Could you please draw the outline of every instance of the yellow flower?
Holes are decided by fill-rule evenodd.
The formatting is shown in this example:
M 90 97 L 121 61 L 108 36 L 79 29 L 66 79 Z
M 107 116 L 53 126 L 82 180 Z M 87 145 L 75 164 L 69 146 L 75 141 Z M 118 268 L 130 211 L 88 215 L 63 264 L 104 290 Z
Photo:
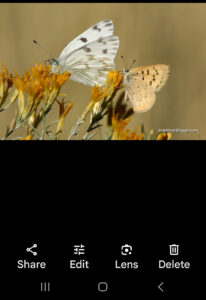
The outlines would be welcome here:
M 112 124 L 114 132 L 118 133 L 118 134 L 122 131 L 123 131 L 125 127 L 126 127 L 130 120 L 130 118 L 128 118 L 120 120 L 119 121 L 117 113 L 116 116 L 113 112 L 112 123 Z
M 50 65 L 48 66 L 42 66 L 42 64 L 38 64 L 40 65 L 32 66 L 31 65 L 31 70 L 28 72 L 31 73 L 31 77 L 34 79 L 37 79 L 39 82 L 40 78 L 42 79 L 45 79 L 49 77 L 50 75 L 51 70 L 51 66 Z
M 31 140 L 32 138 L 32 136 L 30 135 L 28 135 L 24 138 L 19 139 L 22 140 Z
M 83 112 L 80 118 L 80 120 L 85 120 L 86 117 L 89 111 L 92 111 L 93 109 L 97 104 L 97 103 L 105 97 L 105 90 L 100 88 L 99 85 L 95 85 L 92 89 L 91 94 L 90 101 Z
M 0 108 L 3 105 L 7 98 L 10 91 L 13 85 L 12 76 L 12 75 L 8 73 L 7 69 L 2 65 L 2 72 L 0 72 Z
M 144 134 L 142 133 L 138 135 L 136 131 L 132 132 L 128 129 L 126 129 L 126 130 L 120 133 L 120 140 L 143 140 L 144 136 Z
M 95 85 L 92 89 L 91 93 L 90 102 L 83 113 L 81 119 L 84 119 L 89 111 L 92 111 L 92 115 L 94 115 L 99 108 L 101 106 L 96 104 L 100 102 L 100 101 L 104 99 L 106 101 L 111 100 L 111 98 L 114 94 L 114 93 L 121 84 L 122 82 L 123 76 L 118 74 L 120 73 L 117 71 L 109 71 L 107 77 L 107 78 L 103 87 L 99 87 L 99 85 Z
M 144 136 L 142 132 L 139 136 L 136 131 L 132 132 L 129 129 L 125 129 L 125 128 L 128 124 L 131 118 L 121 119 L 119 121 L 117 113 L 116 116 L 113 111 L 112 123 L 113 131 L 112 140 L 142 140 Z
M 96 85 L 92 88 L 90 101 L 95 104 L 97 102 L 98 102 L 105 97 L 105 89 L 102 89 L 98 86 L 100 85 Z
M 71 102 L 69 102 L 67 106 L 66 105 L 66 109 L 65 107 L 64 98 L 60 103 L 57 99 L 57 101 L 59 105 L 59 121 L 57 125 L 56 132 L 55 131 L 56 136 L 60 134 L 62 131 L 62 130 L 64 123 L 65 118 L 73 106 L 73 103 Z
M 98 102 L 104 98 L 107 100 L 112 96 L 114 91 L 119 87 L 122 81 L 123 77 L 121 74 L 120 76 L 118 71 L 109 71 L 104 86 L 101 88 L 100 89 L 99 85 L 95 85 L 92 90 L 91 95 L 90 101 L 94 103 Z
M 162 132 L 158 134 L 156 138 L 156 140 L 167 140 L 171 139 L 172 135 L 171 133 Z
M 29 123 L 30 124 L 36 127 L 45 115 L 47 114 L 57 97 L 63 84 L 67 81 L 71 74 L 66 71 L 65 73 L 61 74 L 51 74 L 51 66 L 44 66 L 41 65 L 31 66 L 31 69 L 25 72 L 21 78 L 16 74 L 13 80 L 14 85 L 18 91 L 18 105 L 19 109 L 18 116 L 18 122 L 24 122 L 30 116 Z M 43 105 L 38 115 L 36 110 L 41 101 Z
M 120 73 L 116 70 L 112 71 L 109 71 L 107 78 L 107 79 L 104 86 L 105 90 L 105 95 L 107 101 L 113 94 L 116 89 L 121 85 L 123 78 L 123 76 L 119 74 Z

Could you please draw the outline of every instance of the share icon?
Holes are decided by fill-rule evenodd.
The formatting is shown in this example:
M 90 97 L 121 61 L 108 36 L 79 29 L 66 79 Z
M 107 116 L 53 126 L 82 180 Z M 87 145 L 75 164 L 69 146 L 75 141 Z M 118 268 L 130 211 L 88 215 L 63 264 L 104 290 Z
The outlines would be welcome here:
M 37 254 L 37 252 L 31 250 L 34 248 L 37 248 L 37 244 L 33 244 L 33 246 L 29 248 L 26 249 L 27 252 L 31 252 L 35 257 Z

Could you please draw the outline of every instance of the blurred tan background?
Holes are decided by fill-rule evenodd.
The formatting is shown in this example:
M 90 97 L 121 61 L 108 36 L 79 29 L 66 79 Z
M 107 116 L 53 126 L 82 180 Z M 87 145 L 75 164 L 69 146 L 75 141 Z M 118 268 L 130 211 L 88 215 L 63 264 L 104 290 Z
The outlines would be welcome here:
M 43 62 L 49 58 L 45 53 L 32 42 L 34 38 L 55 57 L 58 57 L 64 46 L 81 33 L 94 24 L 104 19 L 113 19 L 116 34 L 120 39 L 120 46 L 116 58 L 116 69 L 121 70 L 125 67 L 120 57 L 122 54 L 129 64 L 135 58 L 137 66 L 162 63 L 170 65 L 171 72 L 167 83 L 157 95 L 157 100 L 151 111 L 141 114 L 137 114 L 133 117 L 129 127 L 134 129 L 143 123 L 146 131 L 165 128 L 176 129 L 199 129 L 198 133 L 173 133 L 173 139 L 206 139 L 206 4 L 185 3 L 181 4 L 169 3 L 162 4 L 150 3 L 141 4 L 137 3 L 118 3 L 60 4 L 53 3 L 49 4 L 37 3 L 20 4 L 0 3 L 1 16 L 0 21 L 0 36 L 1 40 L 0 55 L 0 63 L 4 63 L 5 67 L 12 73 L 15 69 L 21 76 L 31 64 Z M 62 138 L 67 138 L 72 125 L 76 122 L 89 100 L 91 89 L 81 84 L 70 81 L 62 88 L 68 95 L 66 99 L 74 101 L 75 105 L 67 117 Z M 14 113 L 15 104 L 6 111 L 0 113 L 0 136 L 2 137 Z M 57 104 L 48 118 L 52 121 L 57 119 L 58 113 Z M 25 135 L 24 131 L 19 131 L 17 136 Z M 100 135 L 96 135 L 93 139 L 98 139 Z M 81 138 L 81 133 L 76 138 Z

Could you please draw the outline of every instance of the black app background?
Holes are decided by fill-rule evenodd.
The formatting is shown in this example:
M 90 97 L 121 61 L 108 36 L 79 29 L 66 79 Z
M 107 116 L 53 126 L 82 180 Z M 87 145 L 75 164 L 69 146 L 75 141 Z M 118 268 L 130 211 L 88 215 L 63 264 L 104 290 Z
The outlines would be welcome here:
M 199 282 L 199 269 L 201 265 L 202 239 L 201 200 L 198 195 L 198 186 L 195 176 L 191 172 L 191 163 L 183 155 L 184 150 L 179 150 L 180 162 L 175 159 L 167 146 L 163 145 L 160 155 L 156 155 L 160 147 L 154 151 L 146 146 L 138 145 L 120 147 L 114 144 L 108 154 L 105 149 L 92 143 L 84 149 L 80 142 L 63 150 L 46 146 L 46 151 L 41 148 L 41 156 L 37 145 L 33 145 L 34 149 L 27 145 L 23 162 L 30 161 L 32 156 L 34 160 L 32 164 L 23 164 L 13 158 L 13 166 L 9 168 L 10 173 L 4 180 L 10 181 L 10 187 L 7 191 L 7 198 L 4 198 L 5 217 L 2 228 L 3 234 L 3 262 L 5 266 L 4 287 L 8 295 L 13 294 L 25 297 L 54 297 L 72 295 L 76 297 L 88 296 L 105 297 L 114 296 L 142 297 L 147 296 L 162 297 L 196 295 L 202 291 Z M 85 259 L 90 263 L 91 269 L 69 269 L 69 260 L 74 257 L 72 252 L 74 244 L 84 244 L 86 249 Z M 188 261 L 192 264 L 189 270 L 158 269 L 158 259 Z M 47 265 L 46 269 L 17 269 L 17 261 L 26 259 L 28 261 L 46 261 Z M 139 269 L 114 269 L 116 259 L 120 261 L 138 261 Z M 121 246 L 126 244 L 133 245 L 134 253 L 129 257 L 123 257 L 120 253 Z M 170 244 L 179 244 L 180 254 L 178 258 L 169 255 Z M 31 247 L 35 242 L 39 245 L 37 258 L 25 251 L 27 247 Z M 109 291 L 103 292 L 97 291 L 99 282 L 107 282 Z M 41 284 L 49 285 L 50 292 L 41 292 Z M 18 188 L 13 188 L 14 180 L 18 181 Z M 158 286 L 162 287 L 163 293 Z

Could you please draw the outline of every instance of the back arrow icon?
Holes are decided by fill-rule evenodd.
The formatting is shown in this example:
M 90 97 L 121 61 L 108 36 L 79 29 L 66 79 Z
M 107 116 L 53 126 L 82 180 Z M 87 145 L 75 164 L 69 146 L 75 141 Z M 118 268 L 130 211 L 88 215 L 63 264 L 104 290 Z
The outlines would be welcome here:
M 163 283 L 162 281 L 158 286 L 159 289 L 163 292 L 165 291 L 160 287 L 164 284 Z

